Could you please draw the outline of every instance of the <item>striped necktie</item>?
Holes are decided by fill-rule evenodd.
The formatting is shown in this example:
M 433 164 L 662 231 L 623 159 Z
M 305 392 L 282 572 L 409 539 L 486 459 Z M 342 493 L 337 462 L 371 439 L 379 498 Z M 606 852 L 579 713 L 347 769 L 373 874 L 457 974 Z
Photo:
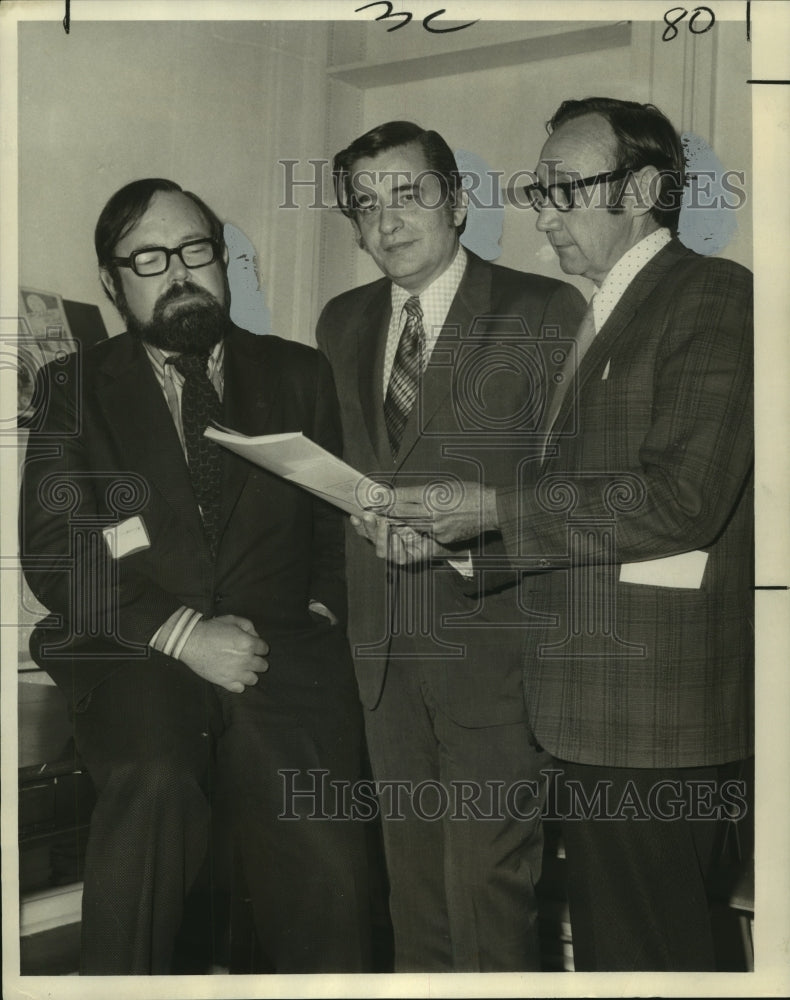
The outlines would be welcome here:
M 407 314 L 406 322 L 397 347 L 384 404 L 384 415 L 393 458 L 397 458 L 404 429 L 413 405 L 423 367 L 425 339 L 422 309 L 417 295 L 408 299 L 403 307 Z

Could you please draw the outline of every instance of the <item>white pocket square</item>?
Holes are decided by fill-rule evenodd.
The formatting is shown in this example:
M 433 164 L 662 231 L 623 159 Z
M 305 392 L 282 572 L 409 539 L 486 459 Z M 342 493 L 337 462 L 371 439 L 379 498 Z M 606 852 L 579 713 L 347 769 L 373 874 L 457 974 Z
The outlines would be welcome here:
M 608 379 L 609 376 L 611 360 L 608 360 L 606 364 L 605 368 L 601 377 L 601 381 L 602 380 Z
M 697 550 L 659 559 L 633 563 L 625 563 L 621 565 L 619 579 L 621 583 L 639 584 L 643 585 L 689 589 L 700 589 L 708 557 L 708 552 Z

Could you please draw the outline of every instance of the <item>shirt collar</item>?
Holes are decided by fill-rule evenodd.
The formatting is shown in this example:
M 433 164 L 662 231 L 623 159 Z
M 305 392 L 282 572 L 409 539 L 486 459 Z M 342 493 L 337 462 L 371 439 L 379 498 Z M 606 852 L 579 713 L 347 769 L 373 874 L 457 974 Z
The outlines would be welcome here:
M 630 248 L 614 265 L 595 294 L 593 300 L 593 309 L 596 331 L 600 330 L 611 314 L 627 288 L 638 273 L 672 238 L 671 232 L 665 226 L 654 231 Z
M 450 265 L 428 286 L 420 293 L 419 298 L 423 314 L 423 324 L 427 339 L 431 341 L 436 339 L 446 319 L 452 301 L 456 294 L 464 274 L 468 258 L 463 246 L 459 245 L 457 251 Z M 413 294 L 393 282 L 391 289 L 392 316 L 399 317 L 405 303 Z

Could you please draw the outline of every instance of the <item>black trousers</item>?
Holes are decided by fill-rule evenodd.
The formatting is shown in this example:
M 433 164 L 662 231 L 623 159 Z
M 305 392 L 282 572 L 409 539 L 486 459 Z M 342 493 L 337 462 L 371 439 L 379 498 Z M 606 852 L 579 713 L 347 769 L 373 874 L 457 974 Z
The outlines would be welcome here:
M 721 845 L 729 815 L 747 810 L 739 764 L 696 768 L 632 769 L 579 764 L 555 759 L 556 779 L 556 808 L 562 820 L 575 967 L 577 971 L 715 971 L 714 946 L 706 881 Z
M 286 802 L 286 782 L 306 789 L 317 783 L 309 775 L 322 770 L 338 781 L 356 781 L 360 765 L 361 727 L 357 697 L 344 642 L 327 629 L 317 653 L 312 642 L 282 658 L 272 656 L 270 670 L 242 694 L 232 694 L 202 680 L 182 663 L 156 654 L 146 661 L 123 662 L 74 713 L 77 746 L 97 788 L 98 798 L 91 823 L 84 878 L 81 971 L 85 975 L 170 973 L 174 941 L 184 916 L 184 901 L 203 866 L 210 844 L 212 809 L 222 811 L 230 826 L 252 900 L 257 934 L 268 965 L 276 972 L 359 972 L 368 969 L 370 923 L 365 832 L 360 823 L 336 817 L 330 802 L 317 803 L 308 794 Z

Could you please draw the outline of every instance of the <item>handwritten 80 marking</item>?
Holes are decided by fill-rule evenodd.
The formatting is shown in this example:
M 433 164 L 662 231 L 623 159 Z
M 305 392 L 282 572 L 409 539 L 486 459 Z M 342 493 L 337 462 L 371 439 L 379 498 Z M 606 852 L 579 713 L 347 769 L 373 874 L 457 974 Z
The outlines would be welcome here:
M 712 9 L 704 5 L 694 8 L 688 23 L 688 30 L 693 34 L 702 34 L 710 30 L 715 22 L 715 15 Z M 672 40 L 677 37 L 678 33 L 677 25 L 687 16 L 688 10 L 679 6 L 667 10 L 664 15 L 664 21 L 667 25 L 662 35 L 662 40 L 667 41 Z M 702 27 L 695 27 L 695 23 L 702 13 L 707 16 L 707 20 Z M 669 17 L 675 13 L 674 19 Z
M 376 21 L 394 18 L 401 18 L 401 22 L 387 29 L 388 33 L 407 25 L 413 18 L 412 13 L 407 11 L 394 12 L 392 3 L 388 0 L 375 0 L 354 10 L 360 12 L 369 8 L 379 6 L 387 7 L 386 11 L 375 18 Z M 447 33 L 462 30 L 478 22 L 475 21 L 453 27 L 437 28 L 431 26 L 431 22 L 441 15 L 446 13 L 446 9 L 442 8 L 424 17 L 422 23 L 424 28 L 433 33 Z

